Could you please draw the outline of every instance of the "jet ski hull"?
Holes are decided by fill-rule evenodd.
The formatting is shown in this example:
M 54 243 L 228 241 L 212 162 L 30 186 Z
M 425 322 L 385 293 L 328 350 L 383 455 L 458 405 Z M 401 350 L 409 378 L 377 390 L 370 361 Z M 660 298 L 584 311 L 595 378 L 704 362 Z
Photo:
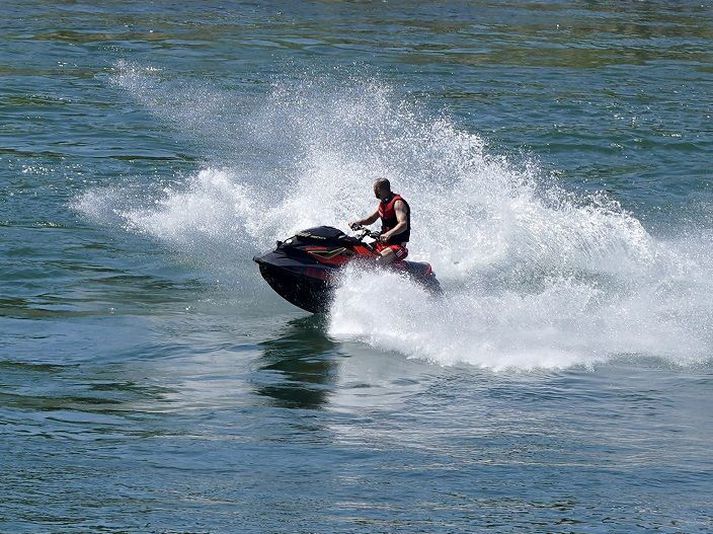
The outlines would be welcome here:
M 321 270 L 317 267 L 297 268 L 284 265 L 285 261 L 275 253 L 269 253 L 263 256 L 253 258 L 258 264 L 261 275 L 274 291 L 290 303 L 311 313 L 320 313 L 327 309 L 331 300 L 332 287 L 330 281 L 331 276 L 325 270 Z M 305 269 L 314 269 L 317 276 L 309 276 L 305 274 Z

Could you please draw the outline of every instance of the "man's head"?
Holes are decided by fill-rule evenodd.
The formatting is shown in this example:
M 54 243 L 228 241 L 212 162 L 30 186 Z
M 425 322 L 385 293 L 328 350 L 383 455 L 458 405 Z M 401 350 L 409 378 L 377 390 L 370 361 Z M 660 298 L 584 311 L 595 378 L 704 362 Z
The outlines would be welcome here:
M 392 194 L 389 180 L 385 178 L 380 178 L 375 181 L 373 185 L 375 197 L 382 201 L 386 201 L 390 198 Z

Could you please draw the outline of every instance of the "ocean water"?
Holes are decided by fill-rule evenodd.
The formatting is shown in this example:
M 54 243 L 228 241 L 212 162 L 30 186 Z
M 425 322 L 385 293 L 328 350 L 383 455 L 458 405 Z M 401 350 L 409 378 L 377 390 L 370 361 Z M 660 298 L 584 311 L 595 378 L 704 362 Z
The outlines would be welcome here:
M 6 2 L 0 28 L 0 532 L 384 532 L 701 533 L 713 531 L 713 173 L 713 7 L 707 2 L 214 2 Z M 348 268 L 328 314 L 313 317 L 281 300 L 261 278 L 251 258 L 298 230 L 320 224 L 340 226 L 373 210 L 371 182 L 386 175 L 414 209 L 410 257 L 431 262 L 446 293 L 438 300 L 396 275 Z

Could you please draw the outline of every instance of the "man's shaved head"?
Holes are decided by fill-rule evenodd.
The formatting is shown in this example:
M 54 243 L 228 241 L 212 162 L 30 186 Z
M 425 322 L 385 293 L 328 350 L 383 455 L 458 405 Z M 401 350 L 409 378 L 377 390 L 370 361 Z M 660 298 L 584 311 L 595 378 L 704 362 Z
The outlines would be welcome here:
M 374 192 L 377 197 L 381 197 L 388 196 L 391 192 L 391 188 L 389 180 L 385 178 L 380 178 L 375 181 L 373 186 L 374 188 Z

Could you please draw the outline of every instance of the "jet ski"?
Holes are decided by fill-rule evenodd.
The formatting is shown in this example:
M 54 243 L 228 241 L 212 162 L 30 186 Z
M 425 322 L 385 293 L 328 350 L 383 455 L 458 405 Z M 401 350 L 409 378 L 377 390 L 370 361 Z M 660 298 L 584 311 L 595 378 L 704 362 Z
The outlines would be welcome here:
M 367 237 L 376 240 L 380 234 L 361 227 L 355 237 L 347 235 L 337 228 L 326 226 L 305 229 L 284 241 L 278 241 L 275 249 L 252 259 L 258 264 L 261 275 L 274 290 L 283 298 L 296 306 L 313 313 L 318 313 L 326 311 L 330 303 L 340 270 L 352 261 L 361 260 L 366 264 L 379 265 L 376 261 L 379 255 L 375 250 L 372 242 L 364 241 Z M 429 263 L 400 260 L 383 267 L 400 272 L 421 284 L 433 294 L 441 294 L 441 287 Z

